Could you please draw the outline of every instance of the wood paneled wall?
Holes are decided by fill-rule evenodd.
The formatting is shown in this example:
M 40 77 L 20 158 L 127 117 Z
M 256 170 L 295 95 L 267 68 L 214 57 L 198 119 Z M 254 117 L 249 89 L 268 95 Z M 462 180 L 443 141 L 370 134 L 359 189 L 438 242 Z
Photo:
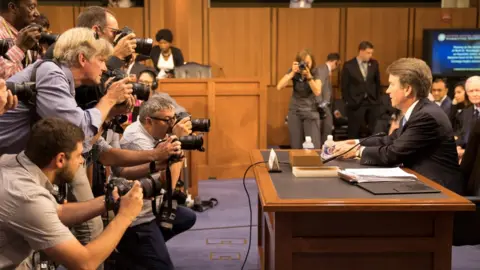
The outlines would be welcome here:
M 297 51 L 304 48 L 311 49 L 318 63 L 323 62 L 329 52 L 339 52 L 344 61 L 356 56 L 358 43 L 363 40 L 370 40 L 375 46 L 374 58 L 379 61 L 382 79 L 382 84 L 387 84 L 387 74 L 383 71 L 393 61 L 401 57 L 422 57 L 422 36 L 424 28 L 476 28 L 479 24 L 478 8 L 452 9 L 430 8 L 325 8 L 303 9 L 273 8 L 208 8 L 208 0 L 145 0 L 145 8 L 114 9 L 121 26 L 128 25 L 136 31 L 138 36 L 146 36 L 154 38 L 157 31 L 164 27 L 172 29 L 174 33 L 174 45 L 182 49 L 186 61 L 192 61 L 212 65 L 214 77 L 260 79 L 264 85 L 268 85 L 268 145 L 288 144 L 288 132 L 284 122 L 291 90 L 277 92 L 273 87 L 291 65 Z M 50 6 L 39 7 L 50 18 L 53 32 L 61 32 L 73 26 L 80 7 Z M 336 90 L 335 97 L 339 97 L 338 74 L 334 72 L 332 80 Z

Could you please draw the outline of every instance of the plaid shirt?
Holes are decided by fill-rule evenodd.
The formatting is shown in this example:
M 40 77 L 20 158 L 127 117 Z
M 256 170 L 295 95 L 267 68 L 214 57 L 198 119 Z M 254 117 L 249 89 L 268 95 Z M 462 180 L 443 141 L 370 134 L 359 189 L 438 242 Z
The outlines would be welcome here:
M 18 31 L 2 17 L 0 15 L 0 39 L 7 40 L 9 44 L 9 49 L 6 53 L 5 57 L 0 55 L 0 79 L 7 79 L 16 73 L 23 69 L 23 65 L 22 61 L 26 58 L 26 53 L 20 48 L 16 44 L 16 40 L 18 35 Z M 29 51 L 27 51 L 27 55 L 31 55 Z M 30 60 L 31 56 L 26 59 Z M 33 61 L 28 61 L 29 64 Z

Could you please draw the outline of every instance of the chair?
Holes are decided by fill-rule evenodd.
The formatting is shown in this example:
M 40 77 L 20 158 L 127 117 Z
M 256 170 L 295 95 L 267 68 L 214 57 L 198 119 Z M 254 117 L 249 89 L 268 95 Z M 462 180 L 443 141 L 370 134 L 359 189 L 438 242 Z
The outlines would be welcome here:
M 207 65 L 204 65 L 193 62 L 190 62 L 175 68 L 174 70 L 174 74 L 175 78 L 211 78 L 212 76 L 211 67 Z
M 343 122 L 335 117 L 333 114 L 333 118 L 334 128 L 332 132 L 335 141 L 345 140 L 348 139 L 348 124 L 343 121 Z M 345 106 L 343 100 L 339 99 L 335 99 L 333 104 L 332 113 L 336 111 L 334 110 L 338 110 L 343 116 L 346 120 L 346 115 Z
M 453 246 L 474 245 L 480 245 L 480 166 L 477 165 L 480 163 L 480 121 L 478 121 L 470 135 L 467 147 L 462 160 L 461 167 L 467 183 L 466 196 L 465 198 L 476 204 L 476 212 L 459 212 L 455 213 L 454 219 Z

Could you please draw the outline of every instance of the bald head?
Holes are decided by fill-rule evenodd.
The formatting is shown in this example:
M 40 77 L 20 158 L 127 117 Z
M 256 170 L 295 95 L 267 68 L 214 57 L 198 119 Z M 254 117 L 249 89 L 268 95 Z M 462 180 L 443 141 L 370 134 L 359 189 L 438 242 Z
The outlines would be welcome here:
M 480 76 L 473 76 L 469 78 L 468 78 L 465 84 L 465 89 L 467 94 L 470 101 L 477 106 L 480 106 Z

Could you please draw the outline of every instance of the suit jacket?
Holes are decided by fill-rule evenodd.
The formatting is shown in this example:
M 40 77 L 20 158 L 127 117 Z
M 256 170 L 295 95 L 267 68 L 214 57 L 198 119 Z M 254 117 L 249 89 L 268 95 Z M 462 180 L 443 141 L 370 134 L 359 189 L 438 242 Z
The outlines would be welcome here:
M 318 103 L 320 103 L 324 101 L 326 101 L 330 103 L 333 101 L 331 100 L 332 94 L 332 85 L 330 79 L 330 72 L 328 67 L 327 64 L 322 64 L 324 65 L 319 65 L 317 68 L 317 73 L 322 83 L 321 95 L 315 97 Z
M 343 69 L 342 68 L 341 83 L 342 97 L 347 107 L 354 109 L 362 105 L 378 104 L 382 90 L 380 80 L 379 65 L 376 60 L 372 59 L 368 62 L 368 73 L 365 81 L 363 77 L 356 57 L 345 63 Z M 367 97 L 364 97 L 366 93 Z
M 480 121 L 477 121 L 470 134 L 468 147 L 467 145 L 461 164 L 461 168 L 464 175 L 465 182 L 466 186 L 466 195 L 473 196 L 480 196 L 480 166 L 477 165 L 480 164 Z
M 173 56 L 174 66 L 176 67 L 180 66 L 184 64 L 184 58 L 182 53 L 181 50 L 175 47 L 171 46 L 172 56 Z M 159 70 L 158 67 L 158 63 L 161 52 L 160 47 L 158 46 L 154 46 L 151 51 L 150 56 L 153 62 L 153 64 L 158 73 Z
M 468 136 L 473 124 L 472 122 L 473 120 L 473 115 L 475 106 L 472 105 L 464 109 L 463 110 L 460 117 L 460 128 L 459 126 L 460 131 L 458 135 L 457 145 L 463 147 L 461 148 L 466 148 L 469 138 L 469 136 Z
M 447 115 L 450 115 L 450 113 L 452 105 L 452 99 L 448 96 L 446 96 L 446 97 L 441 104 L 441 106 L 440 106 L 444 111 Z
M 433 180 L 455 192 L 462 194 L 464 186 L 454 139 L 452 128 L 447 115 L 443 112 L 441 108 L 424 97 L 417 103 L 405 125 L 393 132 L 391 135 L 378 138 L 372 138 L 363 142 L 362 145 L 366 146 L 362 152 L 361 163 L 367 165 L 394 166 L 402 164 L 404 167 L 409 168 Z

